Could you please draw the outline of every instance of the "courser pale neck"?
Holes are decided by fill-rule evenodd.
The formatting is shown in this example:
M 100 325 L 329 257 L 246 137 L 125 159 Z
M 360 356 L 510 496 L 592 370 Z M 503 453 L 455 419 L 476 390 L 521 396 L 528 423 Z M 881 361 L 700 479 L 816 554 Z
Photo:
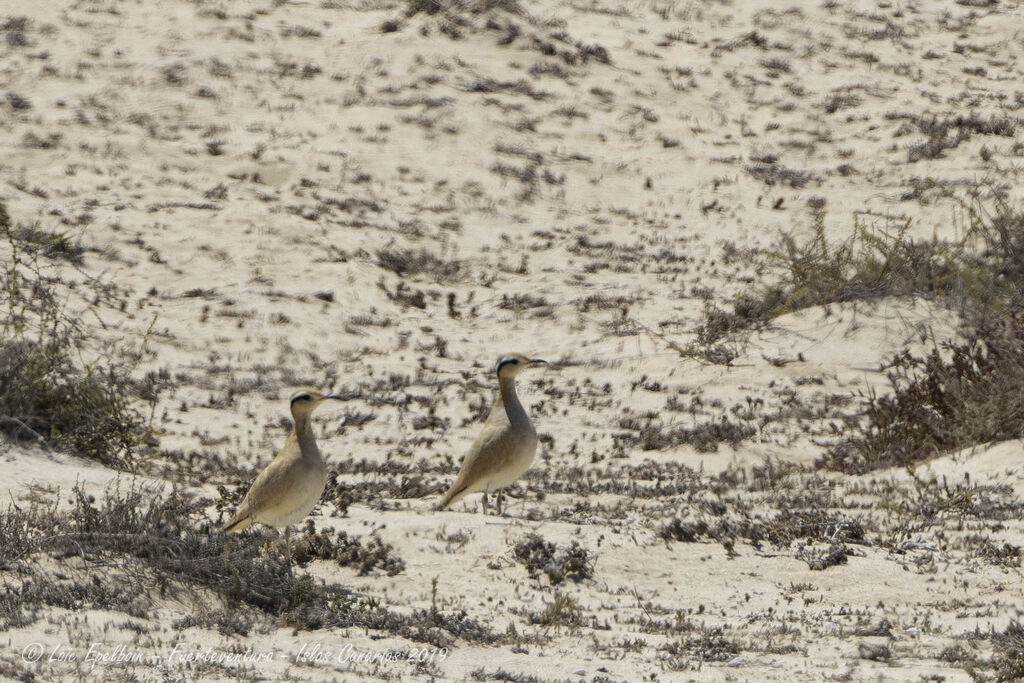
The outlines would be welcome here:
M 299 445 L 302 456 L 319 458 L 319 451 L 316 444 L 311 422 L 309 415 L 297 415 L 295 419 L 294 433 Z
M 515 385 L 515 378 L 505 378 L 499 377 L 499 394 L 495 404 L 496 410 L 502 403 L 505 412 L 510 422 L 528 421 L 528 417 L 518 398 Z

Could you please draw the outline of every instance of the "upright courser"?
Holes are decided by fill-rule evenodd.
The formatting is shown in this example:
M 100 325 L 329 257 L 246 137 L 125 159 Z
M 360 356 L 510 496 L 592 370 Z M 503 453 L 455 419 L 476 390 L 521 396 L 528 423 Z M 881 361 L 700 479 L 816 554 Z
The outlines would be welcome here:
M 486 510 L 488 492 L 498 491 L 497 512 L 501 513 L 501 489 L 516 481 L 532 465 L 538 442 L 537 432 L 516 394 L 515 378 L 523 369 L 546 365 L 546 361 L 515 353 L 499 357 L 496 367 L 499 391 L 482 430 L 464 458 L 459 474 L 436 508 L 442 511 L 470 493 L 484 491 L 483 505 Z
M 327 479 L 327 468 L 315 440 L 310 419 L 313 412 L 322 402 L 329 399 L 344 400 L 340 395 L 325 395 L 311 389 L 296 391 L 290 398 L 290 407 L 294 426 L 284 446 L 272 461 L 257 477 L 233 516 L 222 528 L 225 533 L 239 532 L 258 522 L 285 531 L 289 562 L 291 558 L 289 526 L 303 520 L 314 508 L 324 491 Z

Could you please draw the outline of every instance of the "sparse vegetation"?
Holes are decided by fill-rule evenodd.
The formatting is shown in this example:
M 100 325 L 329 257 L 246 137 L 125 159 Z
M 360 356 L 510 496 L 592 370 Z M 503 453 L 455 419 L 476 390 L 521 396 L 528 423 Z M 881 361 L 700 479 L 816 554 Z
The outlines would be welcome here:
M 757 429 L 751 425 L 731 420 L 725 416 L 715 420 L 707 420 L 690 427 L 679 425 L 666 425 L 654 415 L 645 417 L 629 417 L 619 420 L 619 427 L 637 432 L 637 438 L 630 440 L 645 451 L 656 450 L 663 450 L 685 444 L 691 445 L 699 452 L 717 452 L 720 443 L 724 442 L 734 446 L 758 433 Z
M 846 564 L 849 552 L 846 546 L 840 543 L 832 543 L 822 548 L 808 547 L 803 548 L 798 554 L 798 557 L 807 563 L 809 568 L 813 571 L 821 571 L 830 567 Z
M 542 573 L 547 576 L 552 585 L 556 585 L 568 578 L 576 582 L 593 577 L 593 558 L 590 552 L 575 541 L 571 542 L 569 546 L 560 548 L 554 543 L 545 540 L 534 532 L 516 541 L 513 547 L 513 553 L 518 562 L 524 565 L 532 578 L 538 578 Z
M 993 647 L 996 655 L 994 659 L 996 680 L 1001 681 L 1012 681 L 1024 678 L 1024 625 L 1014 619 L 1001 633 L 992 634 Z
M 274 532 L 229 536 L 219 533 L 203 512 L 208 501 L 192 499 L 176 491 L 167 493 L 133 484 L 127 491 L 110 490 L 98 501 L 78 486 L 71 491 L 71 507 L 63 510 L 48 502 L 36 501 L 23 510 L 10 506 L 0 517 L 0 569 L 16 569 L 28 577 L 0 596 L 0 624 L 4 629 L 33 622 L 42 606 L 113 609 L 142 616 L 159 596 L 170 594 L 185 599 L 199 586 L 220 600 L 220 607 L 194 605 L 223 619 L 227 612 L 250 609 L 249 618 L 269 617 L 297 629 L 355 626 L 388 632 L 419 642 L 447 645 L 455 638 L 478 642 L 493 642 L 498 639 L 489 629 L 461 614 L 450 614 L 435 610 L 418 610 L 402 616 L 387 609 L 375 598 L 356 595 L 338 584 L 322 582 L 305 573 L 289 574 L 287 558 L 280 552 L 262 552 L 260 539 L 273 538 Z M 391 575 L 403 566 L 389 546 L 374 539 L 368 546 L 343 534 L 313 533 L 309 528 L 297 541 L 299 558 L 319 557 L 357 566 L 362 574 L 378 566 Z M 34 560 L 39 555 L 80 558 L 62 579 L 42 569 Z M 97 572 L 94 563 L 107 563 L 111 557 L 131 560 L 116 572 Z M 120 571 L 136 577 L 126 582 Z
M 328 529 L 316 531 L 312 520 L 307 520 L 303 534 L 293 539 L 293 558 L 301 564 L 314 559 L 332 560 L 340 566 L 351 566 L 357 569 L 359 575 L 366 575 L 378 568 L 389 576 L 393 576 L 405 570 L 405 563 L 396 555 L 392 546 L 373 536 L 365 546 L 359 538 L 351 537 L 344 531 L 338 530 L 332 535 Z
M 776 246 L 764 253 L 765 264 L 777 270 L 779 280 L 740 294 L 732 300 L 732 312 L 710 303 L 696 332 L 696 343 L 689 353 L 727 364 L 734 358 L 727 342 L 752 327 L 760 326 L 783 314 L 813 306 L 847 302 L 873 302 L 892 297 L 920 296 L 937 300 L 963 313 L 968 323 L 976 323 L 1024 300 L 1024 216 L 1001 203 L 994 214 L 986 215 L 977 210 L 970 211 L 971 223 L 968 235 L 957 244 L 935 238 L 921 240 L 910 237 L 908 221 L 891 231 L 873 230 L 856 223 L 852 237 L 833 244 L 826 237 L 824 211 L 817 210 L 813 233 L 805 242 L 785 234 Z
M 130 2 L 24 3 L 0 22 L 0 50 L 10 63 L 0 95 L 0 143 L 7 151 L 0 200 L 17 213 L 0 245 L 0 495 L 0 679 L 474 679 L 511 681 L 816 678 L 1024 679 L 1022 629 L 1021 404 L 1013 389 L 1024 381 L 1024 219 L 1001 203 L 1019 200 L 1024 102 L 1013 2 L 766 3 L 455 0 L 173 3 Z M 506 518 L 432 509 L 494 400 L 493 360 L 511 349 L 547 358 L 553 365 L 518 385 L 540 440 L 536 461 L 512 487 Z M 229 537 L 217 530 L 288 431 L 287 396 L 306 383 L 346 398 L 311 422 L 330 473 L 323 499 L 285 541 L 263 524 Z M 91 642 L 141 651 L 147 662 L 91 668 L 80 660 Z M 273 663 L 168 662 L 177 644 L 231 656 L 266 651 Z M 72 648 L 80 661 L 25 661 L 25 643 Z M 304 659 L 300 649 L 351 647 L 352 661 Z M 97 487 L 124 467 L 151 481 Z
M 572 628 L 581 625 L 583 621 L 582 610 L 573 598 L 563 593 L 556 591 L 552 600 L 545 605 L 543 611 L 531 614 L 529 618 L 530 622 L 547 628 L 561 626 Z
M 462 264 L 456 259 L 446 259 L 430 252 L 425 249 L 414 250 L 410 249 L 381 249 L 377 254 L 379 265 L 383 268 L 401 276 L 413 275 L 423 273 L 431 275 L 438 282 L 451 282 L 458 278 L 463 268 Z
M 521 11 L 516 0 L 477 0 L 467 3 L 450 0 L 406 0 L 407 7 L 406 12 L 407 16 L 412 16 L 421 12 L 432 15 L 437 14 L 457 14 L 463 12 L 469 12 L 473 14 L 480 14 L 495 9 L 500 9 L 514 15 L 519 15 Z
M 62 448 L 119 468 L 132 468 L 136 448 L 150 437 L 145 419 L 132 402 L 135 386 L 129 374 L 133 360 L 127 356 L 90 352 L 88 332 L 76 314 L 67 310 L 60 275 L 40 258 L 67 258 L 75 262 L 82 256 L 62 237 L 36 229 L 14 229 L 4 207 L 0 204 L 0 226 L 12 257 L 0 267 L 0 284 L 7 300 L 0 331 L 0 429 L 11 438 Z M 114 292 L 95 281 L 89 281 L 98 302 Z
M 821 304 L 855 301 L 870 301 L 893 296 L 950 296 L 965 287 L 965 273 L 961 260 L 962 250 L 957 246 L 937 240 L 916 240 L 908 235 L 909 224 L 900 225 L 893 233 L 873 230 L 856 224 L 851 238 L 831 246 L 825 235 L 824 212 L 818 211 L 812 237 L 801 243 L 791 235 L 785 235 L 768 256 L 770 261 L 783 267 L 782 284 L 768 288 L 761 296 L 741 296 L 736 303 L 737 316 L 753 320 Z
M 747 166 L 745 170 L 753 177 L 770 186 L 780 184 L 796 189 L 802 188 L 815 179 L 813 175 L 809 173 L 788 168 L 773 162 L 771 163 L 759 163 Z
M 12 231 L 8 239 L 17 240 L 27 251 L 37 251 L 43 256 L 53 259 L 64 259 L 76 265 L 82 265 L 85 249 L 79 244 L 66 232 L 56 232 L 44 230 L 36 226 L 23 225 L 15 229 L 6 224 L 4 229 Z M 9 223 L 9 219 L 0 218 L 5 223 Z
M 894 358 L 888 368 L 888 377 L 893 393 L 869 398 L 865 420 L 831 450 L 823 461 L 824 466 L 858 474 L 876 468 L 911 465 L 942 453 L 987 442 L 1018 438 L 1024 435 L 1024 396 L 1019 388 L 1024 385 L 1024 311 L 1013 310 L 983 322 L 962 342 L 943 342 L 921 357 L 904 350 Z
M 941 158 L 946 150 L 954 149 L 973 135 L 1001 136 L 1012 138 L 1015 134 L 1017 121 L 1010 117 L 993 115 L 986 118 L 974 112 L 964 115 L 960 114 L 944 116 L 908 114 L 893 114 L 886 118 L 902 119 L 907 122 L 897 130 L 897 135 L 903 135 L 915 128 L 927 138 L 924 142 L 914 143 L 907 147 L 907 162 L 912 163 L 925 159 L 934 159 Z

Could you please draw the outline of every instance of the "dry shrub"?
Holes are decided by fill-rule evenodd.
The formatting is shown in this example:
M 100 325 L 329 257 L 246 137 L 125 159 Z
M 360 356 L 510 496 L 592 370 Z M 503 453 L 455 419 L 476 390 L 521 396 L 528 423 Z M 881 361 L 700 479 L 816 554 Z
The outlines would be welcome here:
M 1014 137 L 1016 129 L 1017 121 L 1009 117 L 992 115 L 987 119 L 974 112 L 967 115 L 944 116 L 898 116 L 908 119 L 927 137 L 926 141 L 908 146 L 908 163 L 913 163 L 923 159 L 943 158 L 945 149 L 953 149 L 963 142 L 970 140 L 973 134 L 992 136 Z
M 115 467 L 131 468 L 136 447 L 151 436 L 144 418 L 130 403 L 134 388 L 130 375 L 135 359 L 100 355 L 88 361 L 83 360 L 89 353 L 89 339 L 80 317 L 66 311 L 61 278 L 39 257 L 64 259 L 77 262 L 81 255 L 67 242 L 39 229 L 13 228 L 4 207 L 0 204 L 0 226 L 12 257 L 0 266 L 0 285 L 6 296 L 6 310 L 0 313 L 0 430 L 12 439 L 34 441 L 70 451 Z M 111 299 L 111 289 L 92 279 L 86 284 L 92 291 L 95 309 Z
M 516 559 L 526 567 L 532 578 L 537 578 L 542 572 L 547 575 L 552 585 L 557 585 L 567 578 L 577 581 L 593 577 L 593 555 L 574 540 L 568 547 L 560 548 L 555 544 L 544 539 L 534 532 L 518 540 L 513 547 L 513 553 Z
M 871 300 L 894 296 L 950 294 L 957 289 L 961 274 L 959 246 L 938 240 L 915 240 L 908 235 L 909 221 L 894 232 L 870 231 L 858 224 L 851 239 L 830 246 L 825 237 L 824 214 L 819 211 L 813 236 L 807 242 L 799 243 L 790 235 L 785 235 L 773 257 L 785 268 L 784 285 L 785 295 L 781 299 L 777 312 L 836 302 Z
M 696 338 L 688 354 L 710 362 L 728 365 L 736 358 L 736 339 L 748 330 L 762 326 L 781 315 L 813 306 L 854 301 L 877 301 L 888 297 L 921 296 L 961 303 L 961 309 L 983 299 L 987 305 L 1002 291 L 995 268 L 966 253 L 963 244 L 934 240 L 916 240 L 908 235 L 909 223 L 893 231 L 871 230 L 858 224 L 849 239 L 831 244 L 825 236 L 824 212 L 818 210 L 813 234 L 803 242 L 789 234 L 783 235 L 775 247 L 762 255 L 778 274 L 778 281 L 741 293 L 732 300 L 732 311 L 709 303 L 696 330 Z
M 720 443 L 726 442 L 734 448 L 744 441 L 757 435 L 757 429 L 750 425 L 730 420 L 725 414 L 720 419 L 713 419 L 700 422 L 691 428 L 681 425 L 665 425 L 659 420 L 648 420 L 630 417 L 620 419 L 618 424 L 621 428 L 638 431 L 638 436 L 623 438 L 624 441 L 638 445 L 643 451 L 668 449 L 690 444 L 699 452 L 704 453 L 717 452 Z
M 293 554 L 298 562 L 304 563 L 312 559 L 334 560 L 339 566 L 350 566 L 356 568 L 360 576 L 369 574 L 377 569 L 381 569 L 389 576 L 397 575 L 405 570 L 405 563 L 395 552 L 394 547 L 373 536 L 364 546 L 360 538 L 348 535 L 345 531 L 338 530 L 332 535 L 330 529 L 323 529 L 316 531 L 312 520 L 307 520 L 304 532 L 301 536 L 293 540 Z
M 464 14 L 482 14 L 496 9 L 505 11 L 516 16 L 522 13 L 519 3 L 514 0 L 406 0 L 406 16 L 412 16 L 420 12 L 432 15 L 440 13 L 448 15 L 457 16 Z
M 963 343 L 945 342 L 922 357 L 904 350 L 889 365 L 888 377 L 893 394 L 871 398 L 867 406 L 866 418 L 851 434 L 830 450 L 821 465 L 846 472 L 860 473 L 874 469 L 913 464 L 942 453 L 981 443 L 1021 437 L 1024 429 L 1024 354 L 1024 310 L 1018 309 L 982 323 Z
M 473 642 L 495 642 L 498 638 L 490 629 L 461 612 L 447 613 L 435 609 L 399 614 L 388 609 L 372 596 L 359 595 L 336 583 L 326 583 L 305 573 L 291 573 L 286 555 L 278 552 L 263 552 L 264 542 L 273 538 L 273 532 L 227 536 L 204 513 L 211 501 L 193 499 L 176 490 L 167 493 L 133 484 L 127 491 L 108 490 L 99 502 L 77 486 L 72 490 L 70 510 L 36 501 L 27 506 L 0 513 L 0 569 L 17 569 L 21 583 L 0 593 L 0 629 L 33 622 L 42 606 L 113 609 L 143 616 L 156 597 L 192 598 L 197 614 L 214 611 L 222 622 L 228 612 L 239 612 L 248 618 L 233 622 L 242 625 L 253 618 L 270 617 L 282 625 L 303 629 L 356 627 L 383 631 L 413 640 L 443 646 L 460 637 Z M 306 534 L 298 539 L 301 553 L 313 550 L 337 561 L 390 570 L 400 561 L 380 542 L 363 545 L 353 538 L 339 543 L 325 534 Z M 67 564 L 58 575 L 51 575 L 33 561 L 36 555 L 81 558 L 85 569 L 80 572 Z M 119 567 L 119 576 L 104 572 L 103 567 Z M 110 562 L 110 558 L 128 558 L 129 562 Z M 220 608 L 210 607 L 211 595 Z
M 401 277 L 422 273 L 430 274 L 437 282 L 449 282 L 456 281 L 462 273 L 464 266 L 456 259 L 446 259 L 422 248 L 418 250 L 410 249 L 382 249 L 377 252 L 378 262 L 381 267 L 392 272 Z
M 783 235 L 775 246 L 762 255 L 778 275 L 778 281 L 735 296 L 731 311 L 709 305 L 697 330 L 697 343 L 707 348 L 730 336 L 765 323 L 778 316 L 801 309 L 833 303 L 861 301 L 870 302 L 892 297 L 920 296 L 938 300 L 958 309 L 967 318 L 981 319 L 1005 308 L 1008 303 L 1024 304 L 1024 213 L 1016 212 L 1004 203 L 998 203 L 994 212 L 988 213 L 978 206 L 962 205 L 970 221 L 964 240 L 953 242 L 936 239 L 914 239 L 909 233 L 909 221 L 891 231 L 872 229 L 856 223 L 852 237 L 834 244 L 825 237 L 825 213 L 817 210 L 813 234 L 803 242 L 790 234 Z
M 994 662 L 996 666 L 996 681 L 1018 681 L 1024 679 L 1024 625 L 1015 620 L 1010 623 L 1004 631 L 993 635 Z

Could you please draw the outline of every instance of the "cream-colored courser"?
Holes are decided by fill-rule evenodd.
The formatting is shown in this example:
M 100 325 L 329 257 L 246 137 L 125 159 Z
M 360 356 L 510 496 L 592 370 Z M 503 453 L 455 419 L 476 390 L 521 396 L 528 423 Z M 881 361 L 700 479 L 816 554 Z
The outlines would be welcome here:
M 531 466 L 538 443 L 536 431 L 516 393 L 515 378 L 523 369 L 547 364 L 542 360 L 529 358 L 521 354 L 507 354 L 498 359 L 496 369 L 499 385 L 499 391 L 481 432 L 466 454 L 457 478 L 440 502 L 437 509 L 443 510 L 470 493 L 484 491 L 484 509 L 487 505 L 487 492 L 498 491 L 497 512 L 501 513 L 501 489 L 517 480 Z
M 322 402 L 329 399 L 344 400 L 342 396 L 322 394 L 314 390 L 299 390 L 291 396 L 290 405 L 294 426 L 284 446 L 273 460 L 257 477 L 233 516 L 222 528 L 225 533 L 239 532 L 258 522 L 285 531 L 289 559 L 291 563 L 289 526 L 303 520 L 316 505 L 324 491 L 327 479 L 327 468 L 316 443 L 311 424 L 311 414 Z

